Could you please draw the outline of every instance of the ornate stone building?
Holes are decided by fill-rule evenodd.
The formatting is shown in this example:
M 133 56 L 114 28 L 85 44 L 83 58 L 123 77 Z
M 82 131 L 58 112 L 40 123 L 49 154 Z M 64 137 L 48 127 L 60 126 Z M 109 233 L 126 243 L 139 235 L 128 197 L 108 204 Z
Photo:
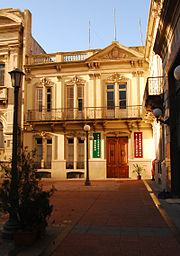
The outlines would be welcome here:
M 25 117 L 24 124 L 24 144 L 37 149 L 37 162 L 38 168 L 45 169 L 50 172 L 52 177 L 62 179 L 80 177 L 85 177 L 85 157 L 86 147 L 83 138 L 84 132 L 83 128 L 85 124 L 90 125 L 92 134 L 94 139 L 90 141 L 89 160 L 91 179 L 121 178 L 137 177 L 132 171 L 134 163 L 138 163 L 144 166 L 146 170 L 143 175 L 150 178 L 151 176 L 151 169 L 152 151 L 148 149 L 152 147 L 152 132 L 151 125 L 143 121 L 143 108 L 142 104 L 146 78 L 148 74 L 148 64 L 144 57 L 144 47 L 126 47 L 121 45 L 116 41 L 104 49 L 64 53 L 33 55 L 29 55 L 26 59 L 26 63 L 25 68 L 26 74 L 24 98 L 25 105 L 24 112 Z
M 114 40 L 107 48 L 74 52 L 60 52 L 53 54 L 46 54 L 31 36 L 31 14 L 26 9 L 23 14 L 20 10 L 5 9 L 0 11 L 0 30 L 4 31 L 4 36 L 0 36 L 0 48 L 1 80 L 4 81 L 0 89 L 9 91 L 5 100 L 1 101 L 0 129 L 2 137 L 1 142 L 4 159 L 11 153 L 11 146 L 13 93 L 11 93 L 10 77 L 8 72 L 17 67 L 25 73 L 21 94 L 22 103 L 21 127 L 24 146 L 37 150 L 37 169 L 50 174 L 53 179 L 86 178 L 86 144 L 84 138 L 85 133 L 83 128 L 86 123 L 91 126 L 90 134 L 94 136 L 89 142 L 89 171 L 90 179 L 125 178 L 137 178 L 133 170 L 133 164 L 138 163 L 144 167 L 143 177 L 151 178 L 151 162 L 154 158 L 152 124 L 144 120 L 145 111 L 143 103 L 143 97 L 147 78 L 149 74 L 149 63 L 145 59 L 145 47 L 125 47 Z M 7 145 L 2 144 L 6 141 Z

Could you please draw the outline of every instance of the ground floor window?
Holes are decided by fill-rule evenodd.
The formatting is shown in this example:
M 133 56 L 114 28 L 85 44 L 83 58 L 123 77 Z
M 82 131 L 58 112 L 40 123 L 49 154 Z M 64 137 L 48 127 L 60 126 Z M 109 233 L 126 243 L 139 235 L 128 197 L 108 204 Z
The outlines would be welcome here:
M 84 169 L 84 140 L 82 140 L 79 138 L 78 137 L 77 146 L 77 169 Z
M 74 169 L 74 138 L 68 138 L 67 141 L 67 147 L 66 162 L 66 169 Z
M 41 169 L 45 168 L 46 169 L 51 169 L 52 153 L 52 139 L 50 138 L 36 138 L 36 150 L 37 152 L 36 157 L 37 163 L 37 168 Z
M 4 148 L 4 139 L 3 130 L 3 126 L 1 122 L 0 123 L 0 148 Z
M 74 137 L 76 138 L 67 138 L 66 141 L 66 169 L 84 169 L 84 140 L 81 140 L 81 138 Z
M 43 146 L 42 142 L 42 138 L 36 138 L 36 149 L 37 155 L 36 153 L 37 164 L 37 168 L 41 168 L 41 161 L 43 157 L 42 154 L 43 150 L 42 146 Z
M 46 164 L 46 168 L 51 169 L 51 165 L 52 155 L 52 139 L 47 139 L 47 155 Z

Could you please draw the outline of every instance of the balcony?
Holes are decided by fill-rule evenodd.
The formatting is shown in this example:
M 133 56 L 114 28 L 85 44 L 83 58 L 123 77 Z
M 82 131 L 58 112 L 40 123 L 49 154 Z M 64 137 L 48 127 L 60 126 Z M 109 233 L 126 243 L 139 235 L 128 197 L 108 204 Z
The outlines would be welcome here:
M 90 50 L 88 51 L 83 51 L 73 52 L 61 53 L 47 54 L 43 54 L 27 56 L 26 60 L 26 64 L 29 65 L 46 64 L 61 62 L 63 63 L 72 62 L 78 62 L 86 60 L 89 57 L 94 54 L 94 50 Z
M 65 108 L 59 109 L 52 109 L 51 111 L 47 111 L 47 109 L 40 109 L 43 111 L 33 110 L 28 110 L 26 114 L 25 119 L 27 122 L 52 121 L 58 121 L 63 120 L 61 121 L 92 120 L 97 120 L 119 119 L 117 120 L 124 119 L 134 119 L 141 118 L 142 116 L 142 105 L 134 105 L 132 106 L 126 106 L 126 108 L 122 109 L 118 108 L 120 106 L 109 109 L 106 107 L 92 107 L 82 108 L 84 109 L 80 110 L 77 108 L 69 109 Z
M 149 109 L 160 108 L 162 107 L 163 97 L 162 99 L 163 92 L 164 78 L 161 76 L 157 77 L 148 77 L 147 80 L 144 96 L 144 105 Z

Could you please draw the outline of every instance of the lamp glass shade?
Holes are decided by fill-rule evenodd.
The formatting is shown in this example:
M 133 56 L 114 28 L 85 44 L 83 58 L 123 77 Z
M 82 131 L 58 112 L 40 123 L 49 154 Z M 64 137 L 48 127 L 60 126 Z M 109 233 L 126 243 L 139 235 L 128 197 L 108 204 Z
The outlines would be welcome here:
M 20 87 L 21 85 L 22 76 L 25 74 L 17 68 L 9 72 L 10 76 L 11 74 L 11 78 L 12 86 L 15 87 Z
M 160 108 L 156 108 L 155 110 L 154 108 L 153 115 L 157 118 L 159 118 L 162 114 L 162 110 Z
M 90 141 L 91 140 L 95 139 L 94 138 L 92 134 L 89 136 Z
M 180 79 L 180 65 L 178 65 L 175 69 L 174 71 L 174 75 L 175 79 L 179 81 Z
M 85 140 L 85 136 L 81 136 L 81 140 L 84 141 Z
M 84 131 L 90 131 L 90 126 L 89 125 L 85 125 L 84 127 Z

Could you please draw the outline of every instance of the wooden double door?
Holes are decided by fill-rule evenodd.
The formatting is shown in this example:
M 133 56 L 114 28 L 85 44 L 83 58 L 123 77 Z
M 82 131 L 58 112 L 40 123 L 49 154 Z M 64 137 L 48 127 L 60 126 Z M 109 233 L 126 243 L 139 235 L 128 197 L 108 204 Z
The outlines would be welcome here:
M 107 178 L 128 178 L 129 176 L 128 157 L 128 138 L 126 137 L 107 137 Z

